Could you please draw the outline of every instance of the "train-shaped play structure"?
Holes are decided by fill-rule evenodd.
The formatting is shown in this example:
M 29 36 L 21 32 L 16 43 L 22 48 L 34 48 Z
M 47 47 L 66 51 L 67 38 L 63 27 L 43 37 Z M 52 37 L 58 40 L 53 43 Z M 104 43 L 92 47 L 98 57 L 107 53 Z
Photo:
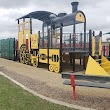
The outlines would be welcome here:
M 76 70 L 76 66 L 75 59 L 83 59 L 83 70 L 86 70 L 85 74 L 91 75 L 106 76 L 110 76 L 110 63 L 102 54 L 102 32 L 99 33 L 99 35 L 95 36 L 95 32 L 91 30 L 87 33 L 86 30 L 86 18 L 85 14 L 81 11 L 78 10 L 78 2 L 73 2 L 72 5 L 72 12 L 71 14 L 61 13 L 57 15 L 53 13 L 45 11 L 35 11 L 17 19 L 18 23 L 18 51 L 19 61 L 24 64 L 28 64 L 32 65 L 38 68 L 40 64 L 47 64 L 48 66 L 48 70 L 52 72 L 58 73 L 62 73 L 64 68 L 65 63 L 67 63 L 72 66 L 72 70 L 71 71 L 75 72 Z M 42 32 L 32 33 L 32 20 L 35 19 L 42 21 Z M 79 33 L 76 33 L 76 26 L 80 24 L 83 25 L 83 32 Z M 64 28 L 68 26 L 71 26 L 72 33 L 65 33 L 63 29 Z M 26 39 L 28 39 L 28 45 L 26 48 Z M 21 21 L 21 18 L 23 22 L 19 22 Z M 45 33 L 44 29 L 45 30 L 47 31 Z

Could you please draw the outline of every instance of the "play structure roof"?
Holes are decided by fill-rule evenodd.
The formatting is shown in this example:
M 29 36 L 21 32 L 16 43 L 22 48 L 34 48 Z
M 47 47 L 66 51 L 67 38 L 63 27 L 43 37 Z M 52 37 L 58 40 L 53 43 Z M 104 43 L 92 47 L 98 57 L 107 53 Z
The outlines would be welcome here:
M 45 11 L 35 11 L 33 12 L 32 12 L 28 14 L 17 19 L 17 20 L 25 18 L 30 18 L 31 15 L 31 18 L 41 20 L 43 22 L 47 22 L 45 23 L 50 24 L 51 19 L 50 21 L 50 15 L 53 14 L 56 16 L 57 16 L 57 15 L 51 12 Z

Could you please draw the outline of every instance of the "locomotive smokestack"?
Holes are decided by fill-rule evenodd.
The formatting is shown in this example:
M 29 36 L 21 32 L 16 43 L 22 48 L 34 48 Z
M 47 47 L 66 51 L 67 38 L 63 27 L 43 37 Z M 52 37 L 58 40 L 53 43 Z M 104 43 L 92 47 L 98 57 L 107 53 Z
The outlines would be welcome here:
M 77 12 L 78 8 L 78 6 L 79 2 L 73 2 L 71 3 L 72 7 L 72 13 L 73 13 Z

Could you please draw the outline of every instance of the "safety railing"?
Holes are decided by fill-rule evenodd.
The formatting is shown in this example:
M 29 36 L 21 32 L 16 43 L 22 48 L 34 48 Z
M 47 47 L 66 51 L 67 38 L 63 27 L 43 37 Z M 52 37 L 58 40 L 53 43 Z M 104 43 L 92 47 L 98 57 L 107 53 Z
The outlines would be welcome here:
M 60 37 L 60 32 L 59 30 L 56 30 L 47 32 L 44 33 L 40 32 L 39 41 L 39 48 L 48 48 L 49 45 L 49 48 L 55 48 L 60 49 L 61 44 L 60 46 L 61 42 L 62 44 L 62 50 L 69 51 L 76 51 L 74 50 L 79 51 L 84 51 L 89 50 L 89 33 L 83 34 L 85 33 L 77 33 L 74 35 L 71 33 L 62 33 L 62 42 L 59 40 L 61 40 Z M 86 36 L 86 38 L 83 37 Z
M 47 43 L 48 45 L 48 36 L 47 32 L 41 33 L 43 32 L 40 32 L 39 41 L 39 48 L 47 48 L 48 47 Z
M 86 33 L 86 38 L 84 38 L 84 33 L 77 33 L 74 35 L 70 33 L 63 33 L 62 46 L 63 50 L 69 50 L 70 48 L 70 51 L 79 50 L 89 50 L 89 35 L 90 34 Z

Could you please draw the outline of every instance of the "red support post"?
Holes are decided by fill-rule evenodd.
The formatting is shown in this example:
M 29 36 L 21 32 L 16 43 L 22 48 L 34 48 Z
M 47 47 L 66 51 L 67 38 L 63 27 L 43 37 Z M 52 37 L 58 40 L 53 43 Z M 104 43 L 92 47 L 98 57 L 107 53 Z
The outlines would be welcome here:
M 75 76 L 74 75 L 70 75 L 71 83 L 72 88 L 73 86 L 73 99 L 76 100 L 76 89 L 75 80 Z

